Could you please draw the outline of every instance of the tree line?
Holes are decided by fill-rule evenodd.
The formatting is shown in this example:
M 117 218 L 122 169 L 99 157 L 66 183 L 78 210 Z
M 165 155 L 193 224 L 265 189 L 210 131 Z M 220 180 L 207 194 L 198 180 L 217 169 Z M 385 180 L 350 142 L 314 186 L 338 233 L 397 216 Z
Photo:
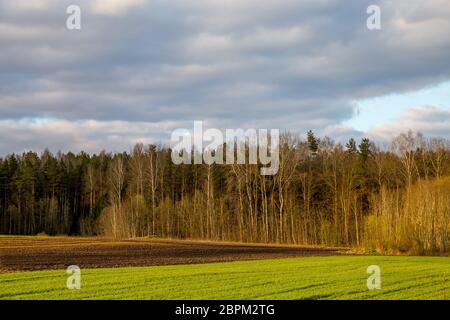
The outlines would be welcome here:
M 358 142 L 351 138 L 346 144 L 337 143 L 327 137 L 320 139 L 310 130 L 305 140 L 292 133 L 281 134 L 279 172 L 273 176 L 260 176 L 259 165 L 248 164 L 216 165 L 172 164 L 170 148 L 164 146 L 136 144 L 131 152 L 88 154 L 59 153 L 53 156 L 48 150 L 39 155 L 34 152 L 9 155 L 0 159 L 0 230 L 1 234 L 102 235 L 118 238 L 155 237 L 251 242 L 356 246 L 380 252 L 429 254 L 448 252 L 450 243 L 450 141 L 438 138 L 427 138 L 419 133 L 408 132 L 395 137 L 389 147 L 379 148 L 366 137 Z

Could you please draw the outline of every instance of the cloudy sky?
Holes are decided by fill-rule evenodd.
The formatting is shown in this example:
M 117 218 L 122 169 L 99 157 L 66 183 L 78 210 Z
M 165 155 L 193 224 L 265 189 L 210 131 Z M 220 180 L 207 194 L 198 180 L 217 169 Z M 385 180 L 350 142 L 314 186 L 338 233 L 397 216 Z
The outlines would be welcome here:
M 0 0 L 0 155 L 30 149 L 41 151 L 47 147 L 52 151 L 66 150 L 95 152 L 104 149 L 115 151 L 128 150 L 138 141 L 147 142 L 167 141 L 173 128 L 192 128 L 193 120 L 204 120 L 207 127 L 228 128 L 281 128 L 303 133 L 310 129 L 339 140 L 366 135 L 381 142 L 407 129 L 450 138 L 450 4 L 447 0 L 132 0 Z M 367 7 L 372 4 L 381 6 L 382 30 L 371 31 L 366 28 Z M 72 4 L 80 5 L 82 30 L 66 29 L 66 8 Z

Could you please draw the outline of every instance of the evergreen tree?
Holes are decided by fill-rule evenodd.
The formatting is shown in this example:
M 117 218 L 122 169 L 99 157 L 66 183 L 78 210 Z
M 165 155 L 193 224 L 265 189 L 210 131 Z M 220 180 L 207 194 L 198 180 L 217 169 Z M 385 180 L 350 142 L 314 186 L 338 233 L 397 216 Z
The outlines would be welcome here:
M 357 150 L 356 141 L 352 138 L 350 138 L 346 145 L 347 151 L 350 153 L 355 153 L 359 150 Z
M 315 136 L 312 130 L 309 130 L 307 133 L 307 137 L 308 147 L 311 153 L 313 154 L 317 154 L 319 147 L 319 141 Z
M 365 163 L 371 154 L 371 143 L 369 139 L 367 138 L 363 138 L 359 146 L 359 152 L 360 156 L 364 163 Z

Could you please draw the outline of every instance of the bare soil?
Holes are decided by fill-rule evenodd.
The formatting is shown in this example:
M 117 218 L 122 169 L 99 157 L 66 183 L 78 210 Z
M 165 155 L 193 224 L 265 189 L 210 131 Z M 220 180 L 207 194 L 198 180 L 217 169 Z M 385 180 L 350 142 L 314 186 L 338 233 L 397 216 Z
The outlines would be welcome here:
M 144 239 L 122 240 L 116 240 L 101 238 L 69 237 L 0 237 L 0 272 L 30 271 L 35 270 L 61 269 L 71 265 L 77 265 L 81 268 L 95 268 L 191 264 L 235 261 L 242 260 L 268 259 L 310 256 L 323 256 L 339 254 L 339 249 L 317 247 L 247 244 L 198 241 Z

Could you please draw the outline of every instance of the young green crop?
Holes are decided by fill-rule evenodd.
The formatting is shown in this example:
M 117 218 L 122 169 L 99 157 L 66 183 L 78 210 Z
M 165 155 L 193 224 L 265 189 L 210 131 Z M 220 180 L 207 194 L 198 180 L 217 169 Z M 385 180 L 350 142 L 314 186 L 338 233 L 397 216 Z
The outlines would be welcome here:
M 0 299 L 442 299 L 449 298 L 448 280 L 450 273 L 450 257 L 396 257 L 374 256 L 336 256 L 334 257 L 314 257 L 207 264 L 151 267 L 140 267 L 81 270 L 81 290 L 69 290 L 66 286 L 67 275 L 65 270 L 12 273 L 0 274 Z M 381 269 L 381 290 L 368 290 L 366 281 L 369 276 L 366 272 L 369 265 L 378 265 Z

